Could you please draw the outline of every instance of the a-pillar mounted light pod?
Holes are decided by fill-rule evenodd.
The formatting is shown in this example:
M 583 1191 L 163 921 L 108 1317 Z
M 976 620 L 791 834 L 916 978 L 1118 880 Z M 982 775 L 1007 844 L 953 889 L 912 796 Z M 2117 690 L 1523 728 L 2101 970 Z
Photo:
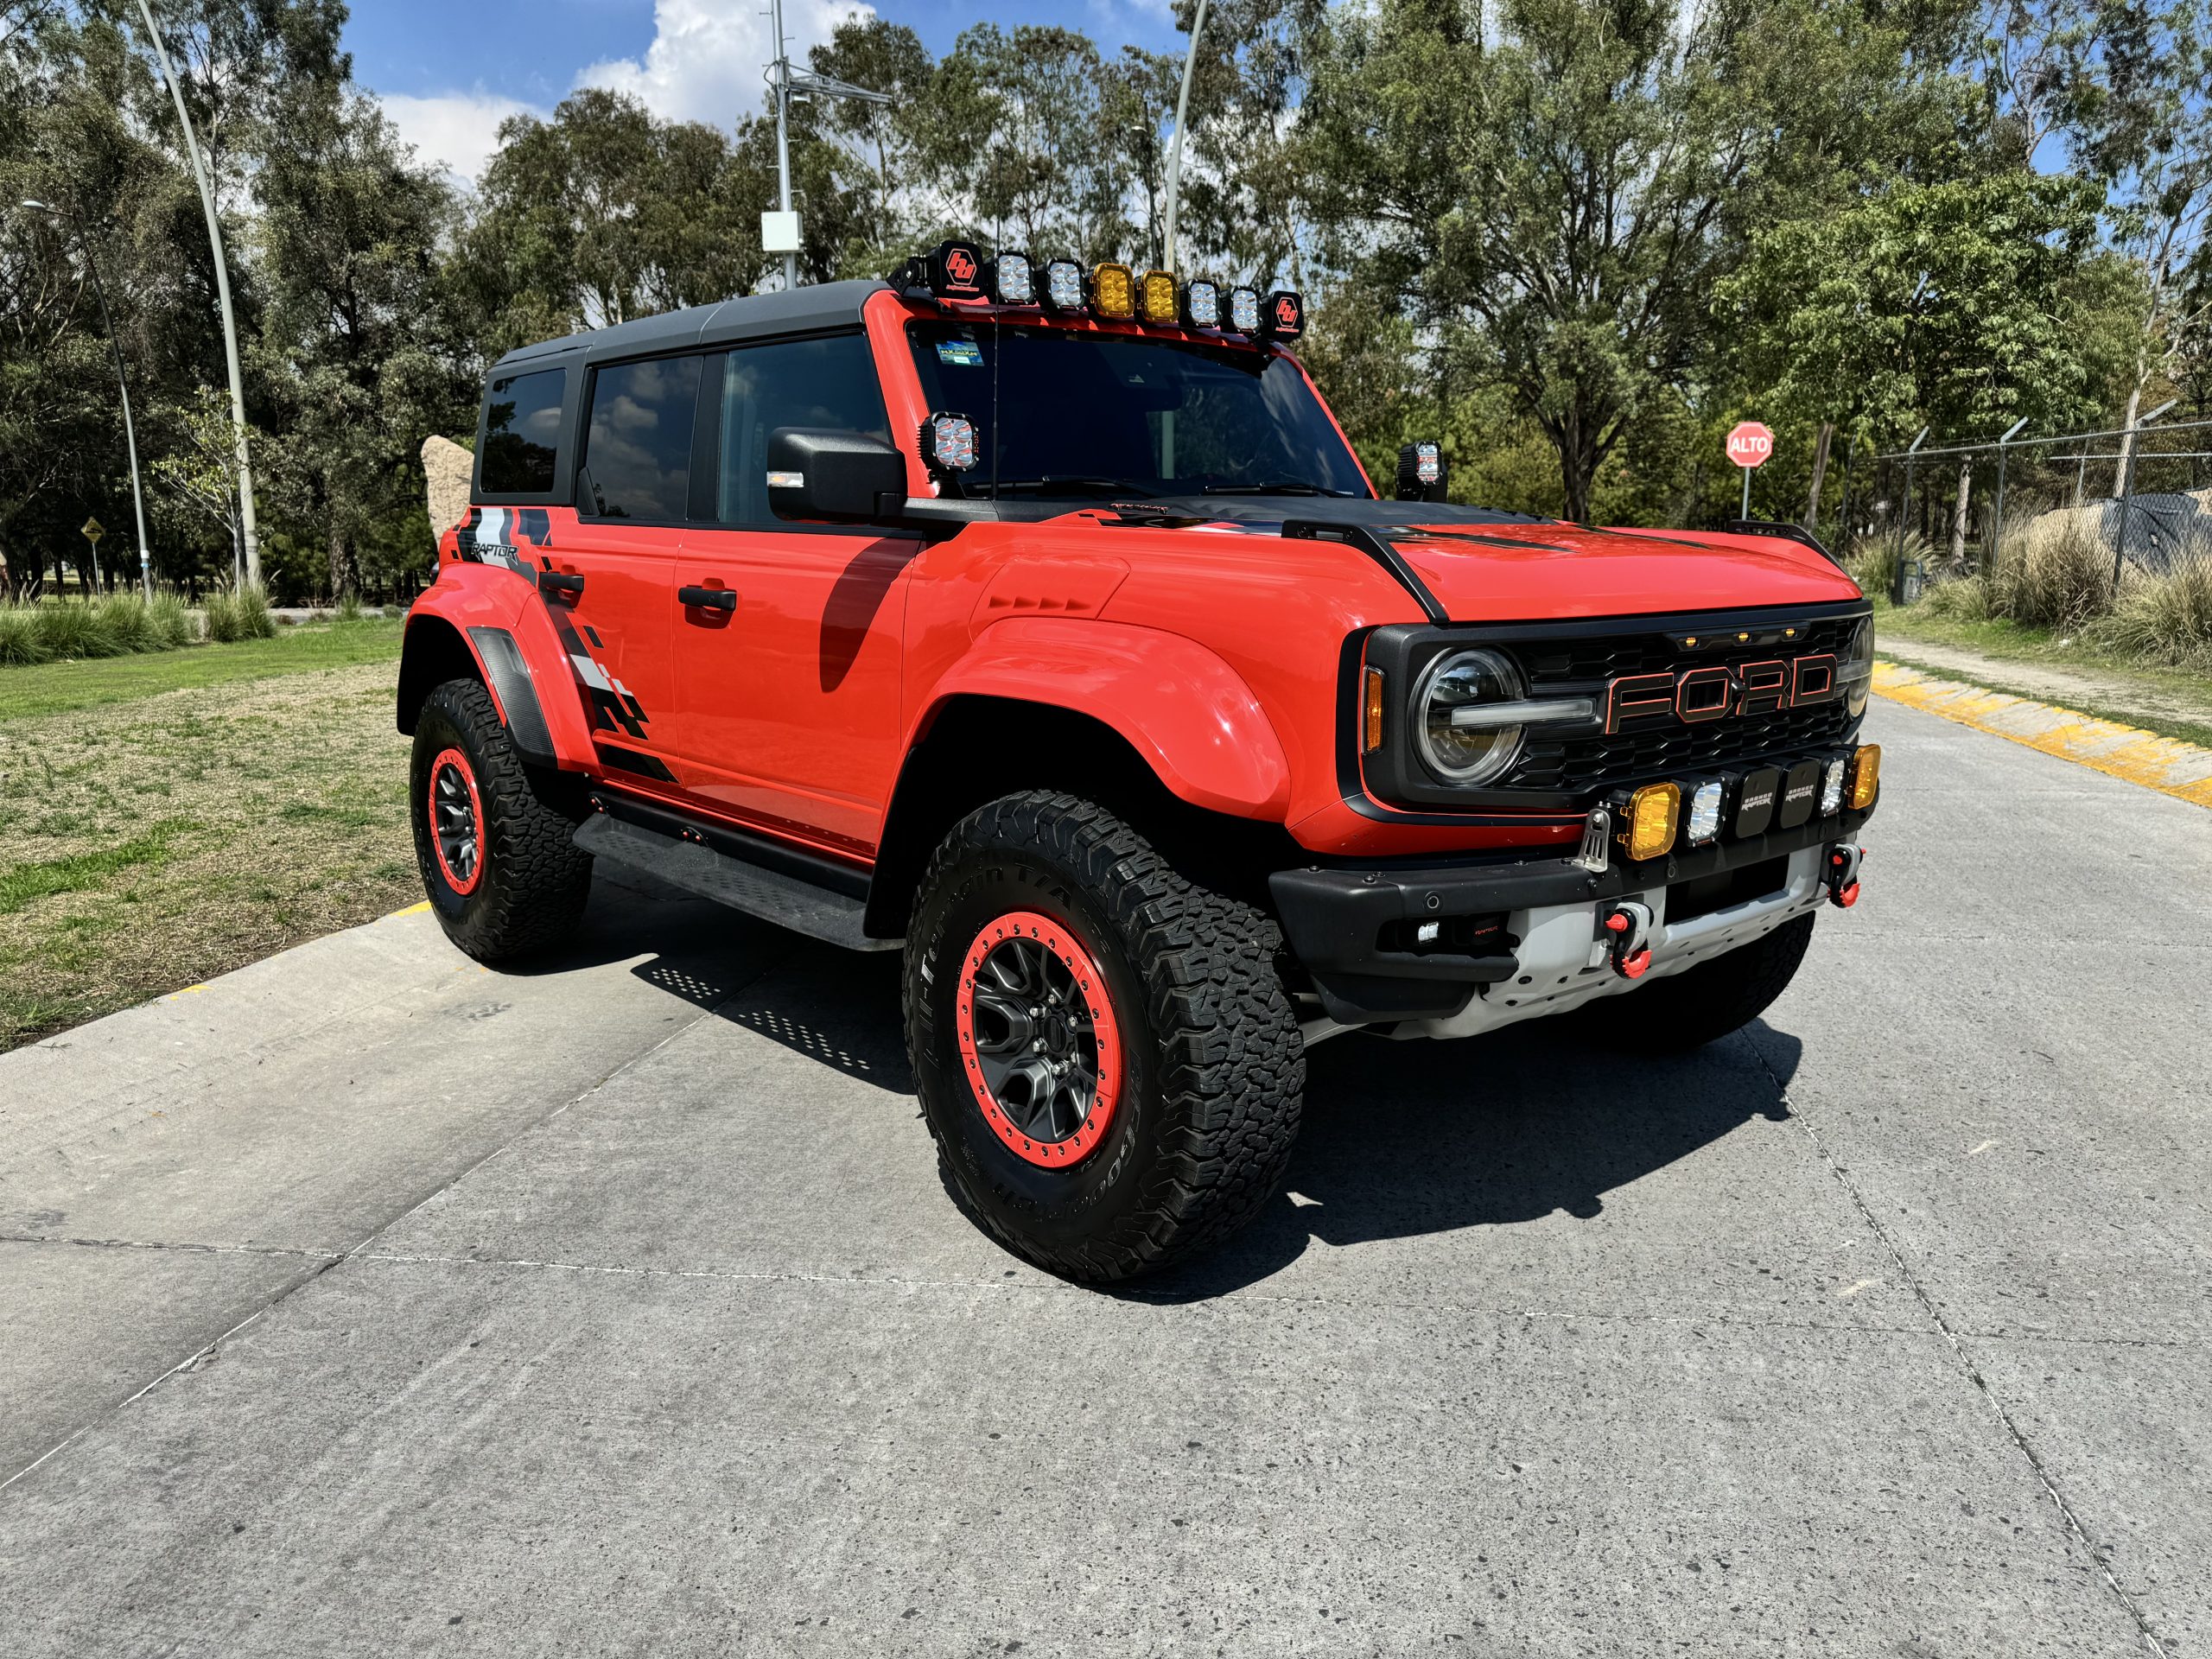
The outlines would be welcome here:
M 1440 501 L 1445 499 L 1448 480 L 1447 467 L 1440 451 L 1440 445 L 1433 442 L 1419 442 L 1402 446 L 1399 453 L 1396 484 L 1396 499 L 1402 501 Z
M 1611 966 L 1621 977 L 1633 981 L 1640 978 L 1648 971 L 1651 959 L 1649 936 L 1655 921 L 1649 907 L 1637 900 L 1622 900 L 1615 904 L 1602 916 L 1600 925 Z
M 1840 908 L 1851 908 L 1858 902 L 1861 891 L 1860 869 L 1864 855 L 1863 848 L 1840 844 L 1829 849 L 1826 881 L 1830 903 Z
M 926 416 L 919 429 L 919 443 L 923 458 L 932 472 L 943 478 L 971 471 L 977 463 L 976 436 L 972 422 L 967 416 L 950 412 L 937 412 Z

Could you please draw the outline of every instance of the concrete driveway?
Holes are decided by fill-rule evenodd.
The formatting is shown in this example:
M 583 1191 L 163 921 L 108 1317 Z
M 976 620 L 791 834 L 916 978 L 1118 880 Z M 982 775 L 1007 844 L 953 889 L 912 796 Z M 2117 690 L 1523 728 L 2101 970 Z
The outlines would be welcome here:
M 603 885 L 585 946 L 553 971 L 496 976 L 461 958 L 420 913 L 342 934 L 0 1060 L 0 1655 L 2190 1655 L 2212 1643 L 2212 818 L 2200 810 L 1923 715 L 1877 704 L 1889 785 L 1859 910 L 1824 919 L 1807 971 L 1760 1026 L 1688 1060 L 1636 1064 L 1537 1029 L 1452 1046 L 1346 1038 L 1314 1052 L 1306 1132 L 1286 1192 L 1232 1248 L 1179 1277 L 1110 1296 L 1041 1277 L 971 1231 L 943 1195 L 899 1053 L 895 961 L 846 958 L 688 901 Z

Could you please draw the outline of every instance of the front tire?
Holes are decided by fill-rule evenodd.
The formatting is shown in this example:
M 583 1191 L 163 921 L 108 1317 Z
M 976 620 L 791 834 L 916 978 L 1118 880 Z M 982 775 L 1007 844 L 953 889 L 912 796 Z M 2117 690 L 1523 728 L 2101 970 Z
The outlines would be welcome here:
M 1184 880 L 1139 835 L 1098 806 L 1065 794 L 1035 791 L 996 800 L 963 820 L 939 847 L 919 888 L 908 934 L 905 997 L 909 1056 L 949 1191 L 972 1218 L 1007 1248 L 1051 1273 L 1103 1283 L 1154 1271 L 1220 1240 L 1248 1221 L 1277 1187 L 1295 1139 L 1304 1079 L 1302 1038 L 1275 968 L 1280 931 L 1264 912 Z
M 539 782 L 520 760 L 487 690 L 474 680 L 452 680 L 433 689 L 417 716 L 410 772 L 410 809 L 418 864 L 433 911 L 453 942 L 471 957 L 486 963 L 509 961 L 549 950 L 575 931 L 589 893 L 592 859 L 573 843 L 574 821 L 542 797 Z

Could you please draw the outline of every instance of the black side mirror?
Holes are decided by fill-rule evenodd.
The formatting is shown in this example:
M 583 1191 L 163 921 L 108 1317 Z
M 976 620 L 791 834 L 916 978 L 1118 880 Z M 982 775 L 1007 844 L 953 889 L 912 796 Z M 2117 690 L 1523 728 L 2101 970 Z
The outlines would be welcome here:
M 773 429 L 767 444 L 766 481 L 770 505 L 779 518 L 837 522 L 874 522 L 899 516 L 906 502 L 907 479 L 906 457 L 882 440 L 855 431 L 785 427 Z
M 1395 494 L 1398 500 L 1440 502 L 1447 499 L 1448 471 L 1439 444 L 1429 441 L 1402 445 L 1399 455 Z

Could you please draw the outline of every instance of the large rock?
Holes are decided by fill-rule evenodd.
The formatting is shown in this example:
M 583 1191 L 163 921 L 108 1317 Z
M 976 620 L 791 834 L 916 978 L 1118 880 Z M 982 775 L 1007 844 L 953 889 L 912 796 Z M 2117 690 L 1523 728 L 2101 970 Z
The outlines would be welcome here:
M 421 453 L 427 481 L 429 518 L 434 537 L 465 519 L 469 508 L 474 466 L 474 454 L 462 446 L 438 435 L 425 440 Z

